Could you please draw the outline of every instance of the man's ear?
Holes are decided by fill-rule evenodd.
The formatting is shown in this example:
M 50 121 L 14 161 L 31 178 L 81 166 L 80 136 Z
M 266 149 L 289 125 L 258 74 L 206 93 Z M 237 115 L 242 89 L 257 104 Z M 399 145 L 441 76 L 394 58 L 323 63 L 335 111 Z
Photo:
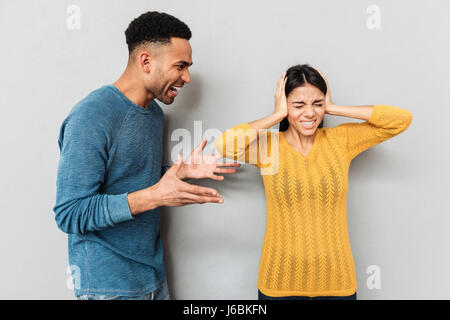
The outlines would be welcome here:
M 154 60 L 154 57 L 147 51 L 141 51 L 143 52 L 139 53 L 139 64 L 141 68 L 144 72 L 148 73 L 151 71 L 151 67 Z

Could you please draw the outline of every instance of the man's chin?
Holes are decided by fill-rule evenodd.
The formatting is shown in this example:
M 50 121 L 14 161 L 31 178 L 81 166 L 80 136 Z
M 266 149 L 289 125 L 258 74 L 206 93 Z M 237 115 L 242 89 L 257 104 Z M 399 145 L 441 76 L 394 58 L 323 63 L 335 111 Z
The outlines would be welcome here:
M 162 97 L 157 97 L 158 100 L 163 103 L 167 105 L 169 105 L 173 103 L 175 99 L 173 98 L 175 97 L 168 97 L 160 98 Z

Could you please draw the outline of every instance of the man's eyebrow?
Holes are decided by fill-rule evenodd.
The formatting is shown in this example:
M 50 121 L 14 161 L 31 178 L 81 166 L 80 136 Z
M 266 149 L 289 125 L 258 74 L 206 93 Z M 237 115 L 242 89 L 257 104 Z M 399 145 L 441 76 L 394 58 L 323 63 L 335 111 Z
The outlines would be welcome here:
M 182 60 L 178 61 L 174 64 L 181 64 L 185 66 L 192 66 L 193 64 L 193 62 L 190 62 L 190 63 L 186 61 Z

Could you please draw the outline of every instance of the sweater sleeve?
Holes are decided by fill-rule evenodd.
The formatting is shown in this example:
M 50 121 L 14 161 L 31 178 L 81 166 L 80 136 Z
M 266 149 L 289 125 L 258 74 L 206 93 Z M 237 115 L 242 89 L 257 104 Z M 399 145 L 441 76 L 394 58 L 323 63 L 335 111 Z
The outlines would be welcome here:
M 161 168 L 161 177 L 165 174 L 170 167 L 169 165 L 163 165 Z
M 246 122 L 226 130 L 216 141 L 216 148 L 221 155 L 225 158 L 231 159 L 236 161 L 240 161 L 254 165 L 259 168 L 269 168 L 273 163 L 273 141 L 272 141 L 275 136 L 268 130 L 260 130 L 259 132 Z
M 107 150 L 108 143 L 111 139 L 107 124 L 102 125 L 101 121 L 90 114 L 78 112 L 68 116 L 62 125 L 59 139 L 60 157 L 57 175 L 57 190 L 56 203 L 53 209 L 58 227 L 65 233 L 84 234 L 91 231 L 103 229 L 124 221 L 133 219 L 128 204 L 127 193 L 119 194 L 101 194 L 100 190 L 105 177 L 106 165 L 108 159 Z
M 333 128 L 337 136 L 339 137 L 346 147 L 348 156 L 351 161 L 354 158 L 359 154 L 375 145 L 387 140 L 399 134 L 408 128 L 412 121 L 412 113 L 407 110 L 392 106 L 382 105 L 375 105 L 371 116 L 368 121 L 360 123 L 344 123 Z

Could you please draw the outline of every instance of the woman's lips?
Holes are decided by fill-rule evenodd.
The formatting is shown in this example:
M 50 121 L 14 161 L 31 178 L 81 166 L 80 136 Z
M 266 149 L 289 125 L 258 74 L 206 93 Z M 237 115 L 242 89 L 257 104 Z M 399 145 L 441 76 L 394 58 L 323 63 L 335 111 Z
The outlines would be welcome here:
M 313 120 L 311 121 L 300 121 L 301 124 L 303 128 L 308 129 L 310 129 L 314 128 L 316 121 L 317 120 Z

